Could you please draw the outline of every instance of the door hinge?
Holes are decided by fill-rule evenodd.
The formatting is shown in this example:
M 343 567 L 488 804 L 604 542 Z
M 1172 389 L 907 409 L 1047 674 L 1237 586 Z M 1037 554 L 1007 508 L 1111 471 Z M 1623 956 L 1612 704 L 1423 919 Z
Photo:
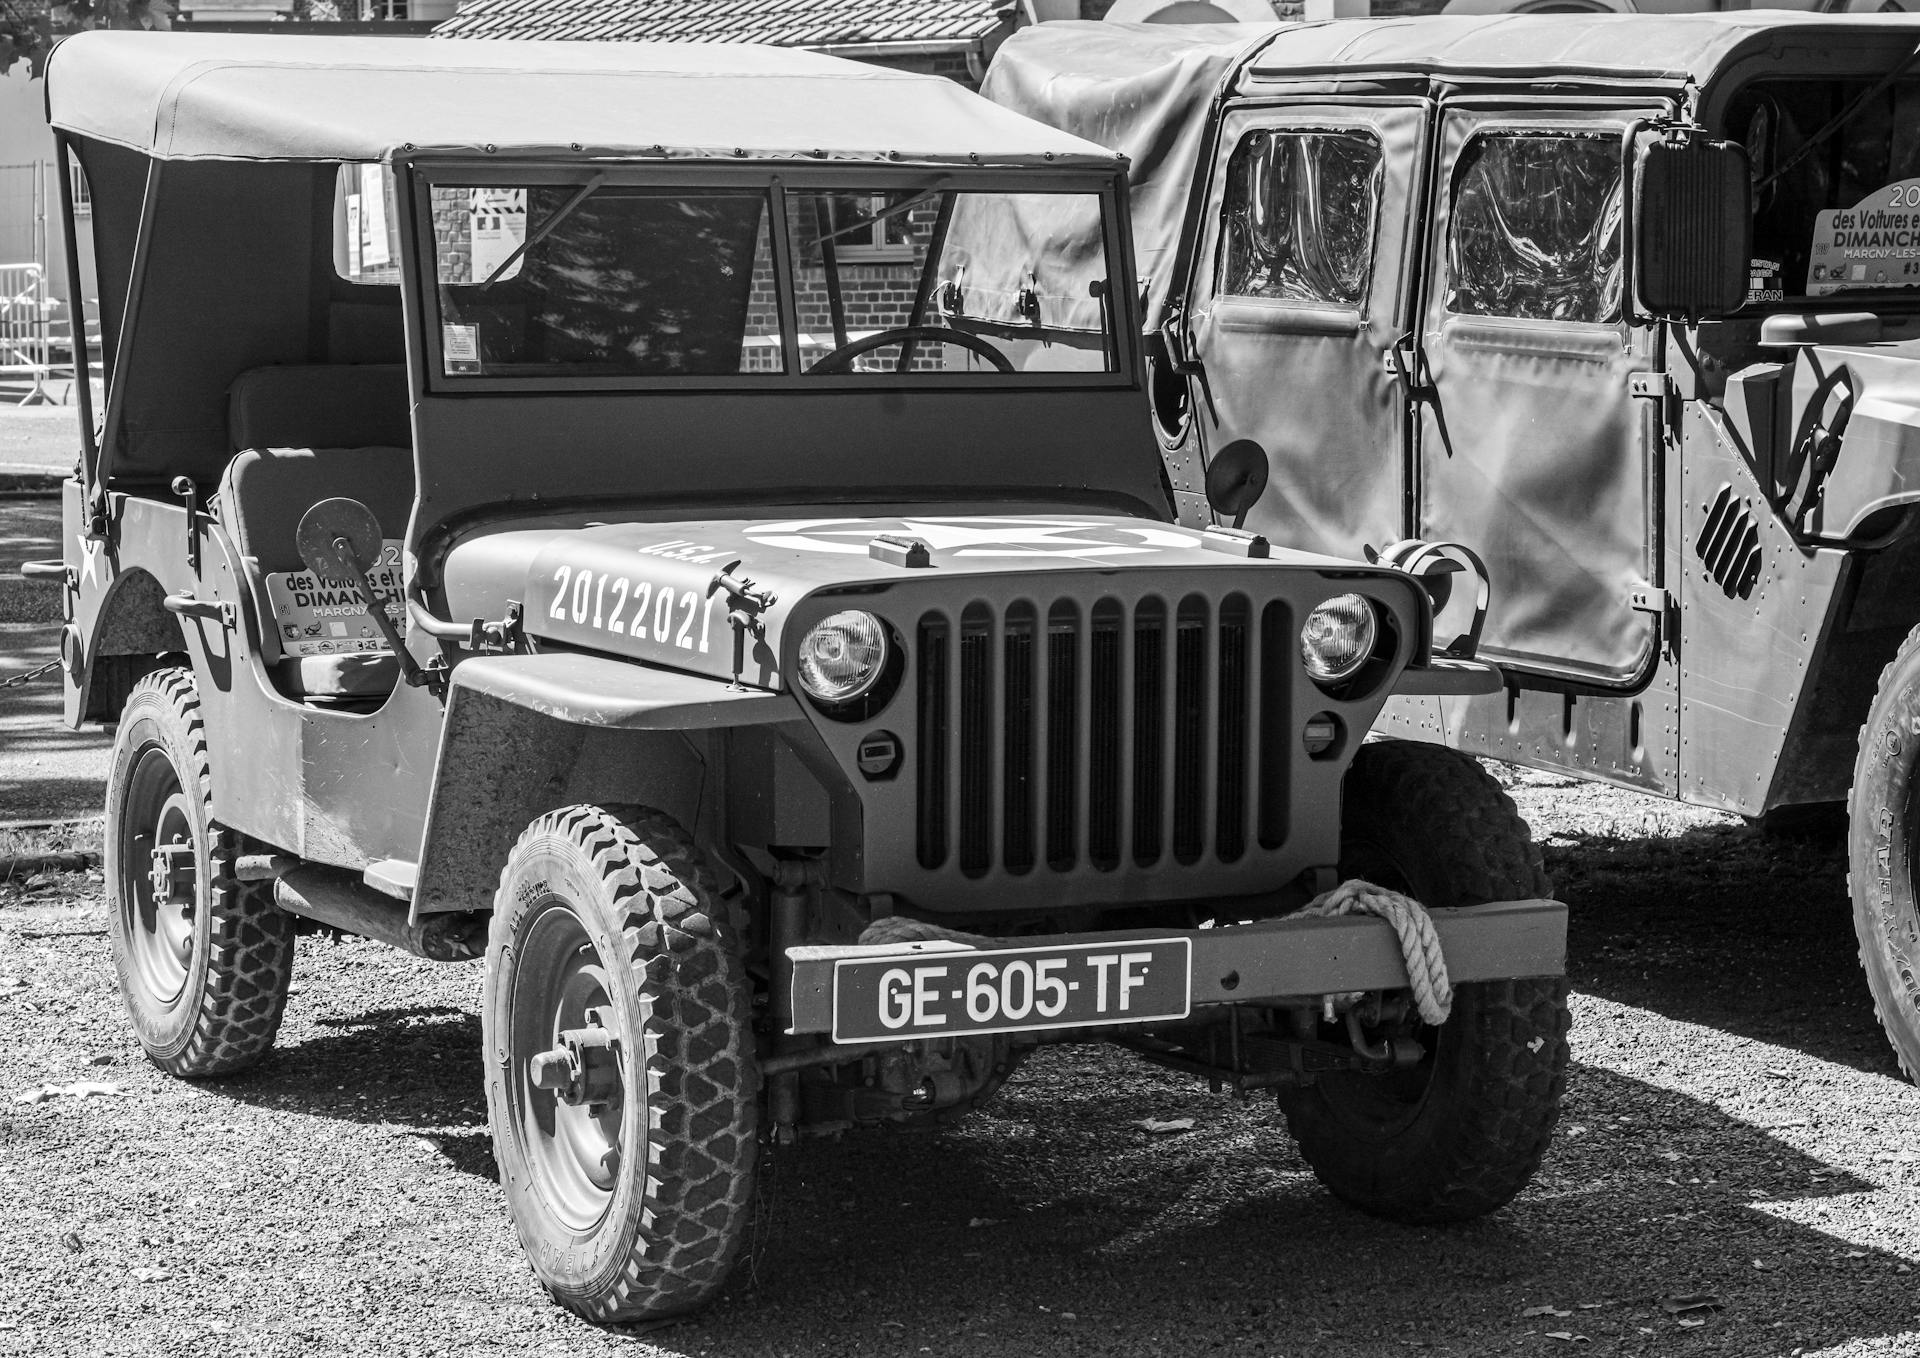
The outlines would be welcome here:
M 1629 374 L 1629 389 L 1631 397 L 1664 400 L 1674 395 L 1677 389 L 1670 375 L 1661 371 L 1640 371 Z
M 1663 618 L 1673 610 L 1674 604 L 1671 592 L 1661 587 L 1648 587 L 1631 590 L 1629 599 L 1632 610 L 1654 614 Z

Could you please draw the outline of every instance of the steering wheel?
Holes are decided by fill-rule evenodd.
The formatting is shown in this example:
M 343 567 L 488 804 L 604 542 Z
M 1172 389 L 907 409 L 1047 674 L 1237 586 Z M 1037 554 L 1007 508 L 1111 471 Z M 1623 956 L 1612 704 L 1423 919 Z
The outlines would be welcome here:
M 900 342 L 921 341 L 950 344 L 969 350 L 983 357 L 1000 372 L 1012 374 L 1017 370 L 1004 353 L 987 341 L 969 332 L 940 326 L 917 325 L 882 330 L 838 347 L 804 370 L 807 375 L 828 375 L 848 371 L 853 360 L 862 355 Z

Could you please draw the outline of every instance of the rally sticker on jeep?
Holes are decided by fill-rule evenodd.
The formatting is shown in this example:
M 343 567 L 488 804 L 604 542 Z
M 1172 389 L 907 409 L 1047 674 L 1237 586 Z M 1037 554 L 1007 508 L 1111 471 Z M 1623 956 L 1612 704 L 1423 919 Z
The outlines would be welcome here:
M 935 551 L 949 551 L 958 558 L 1052 558 L 1091 559 L 1140 556 L 1170 550 L 1194 550 L 1197 545 L 1193 536 L 1161 526 L 1124 524 L 1062 516 L 903 517 L 896 525 L 871 519 L 825 519 L 770 522 L 745 528 L 745 536 L 759 544 L 809 552 L 866 555 L 875 534 L 893 532 L 921 538 Z
M 1817 214 L 1810 250 L 1806 295 L 1825 296 L 1848 290 L 1920 287 L 1920 178 L 1909 178 L 1878 188 L 1850 209 L 1824 210 Z
M 356 583 L 319 576 L 310 571 L 267 573 L 265 581 L 282 654 L 297 657 L 386 652 L 389 648 L 367 613 L 366 603 Z M 402 542 L 386 539 L 368 578 L 388 613 L 397 623 L 403 617 Z

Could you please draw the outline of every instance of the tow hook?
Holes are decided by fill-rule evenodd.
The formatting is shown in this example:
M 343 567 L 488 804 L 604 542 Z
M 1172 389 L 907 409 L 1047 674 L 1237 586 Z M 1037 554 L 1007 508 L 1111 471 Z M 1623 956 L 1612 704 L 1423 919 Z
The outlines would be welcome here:
M 561 1044 L 529 1058 L 529 1078 L 535 1087 L 553 1091 L 559 1101 L 570 1106 L 596 1108 L 618 1099 L 620 1082 L 617 1045 L 605 1024 L 605 1011 L 595 1008 L 586 1012 L 587 1027 L 565 1030 L 559 1034 Z
M 1357 1055 L 1367 1062 L 1386 1065 L 1394 1069 L 1412 1068 L 1425 1057 L 1425 1049 L 1420 1043 L 1408 1037 L 1400 1036 L 1385 1038 L 1378 1042 L 1369 1042 L 1364 1035 L 1357 1006 L 1347 1009 L 1345 1016 L 1345 1025 L 1350 1044 Z

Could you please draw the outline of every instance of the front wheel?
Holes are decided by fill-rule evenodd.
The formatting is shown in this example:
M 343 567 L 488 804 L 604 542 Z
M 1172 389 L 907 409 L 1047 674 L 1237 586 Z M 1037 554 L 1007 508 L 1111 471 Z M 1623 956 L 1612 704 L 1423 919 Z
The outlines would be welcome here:
M 1310 1087 L 1281 1090 L 1280 1103 L 1302 1155 L 1333 1194 L 1370 1214 L 1408 1223 L 1435 1224 L 1471 1219 L 1501 1207 L 1523 1188 L 1537 1169 L 1557 1120 L 1568 1058 L 1568 985 L 1564 977 L 1459 984 L 1448 1020 L 1436 1030 L 1409 1018 L 1405 1032 L 1425 1049 L 1418 1065 L 1386 1075 L 1324 1074 Z M 1385 740 L 1361 746 L 1344 784 L 1341 878 L 1358 877 L 1411 896 L 1430 908 L 1552 895 L 1536 846 L 1509 798 L 1475 760 L 1445 747 Z M 1338 1024 L 1322 1034 L 1330 1041 L 1346 1040 Z
M 739 931 L 711 871 L 684 830 L 664 814 L 578 806 L 543 815 L 522 835 L 503 872 L 492 921 L 482 1013 L 488 1102 L 495 1152 L 513 1221 L 537 1275 L 561 1304 L 602 1323 L 663 1317 L 692 1309 L 707 1301 L 727 1277 L 748 1219 L 756 1154 L 759 1080 Z
M 1907 1078 L 1920 1079 L 1920 894 L 1916 889 L 1916 835 L 1920 827 L 1920 657 L 1920 631 L 1910 634 L 1882 673 L 1860 740 L 1849 806 L 1849 883 L 1860 956 L 1878 1016 Z

